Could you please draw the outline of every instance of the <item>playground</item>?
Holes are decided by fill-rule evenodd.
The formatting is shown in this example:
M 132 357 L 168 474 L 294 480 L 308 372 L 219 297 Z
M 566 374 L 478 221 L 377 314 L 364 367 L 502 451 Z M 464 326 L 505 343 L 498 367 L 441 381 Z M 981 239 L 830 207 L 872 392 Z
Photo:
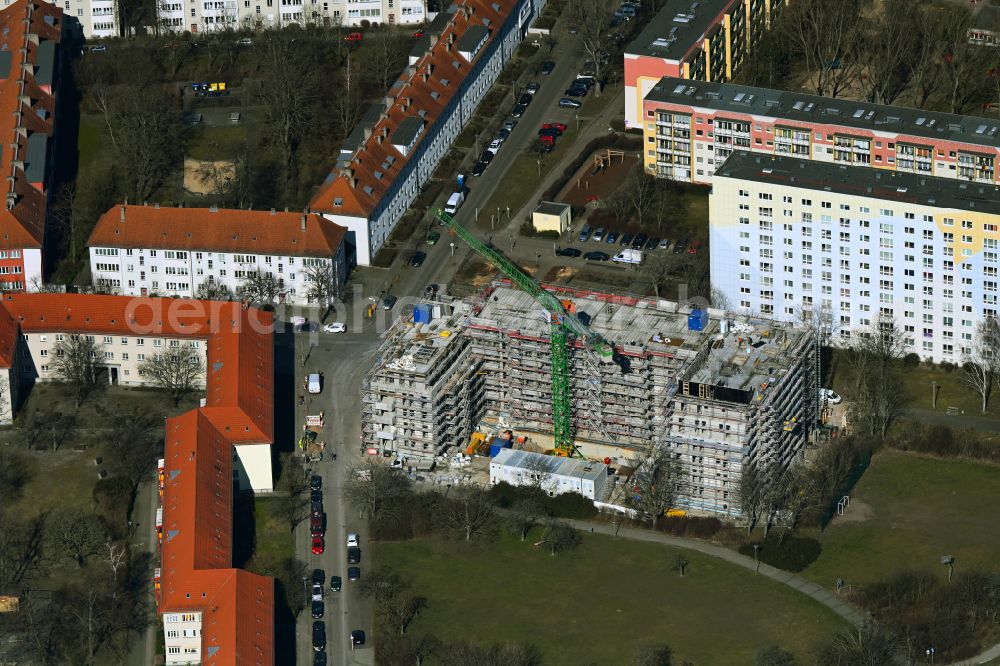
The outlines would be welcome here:
M 638 155 L 614 149 L 600 149 L 592 155 L 569 181 L 560 193 L 556 200 L 569 204 L 575 209 L 582 209 L 599 203 L 602 198 L 606 197 L 621 185 L 639 160 Z

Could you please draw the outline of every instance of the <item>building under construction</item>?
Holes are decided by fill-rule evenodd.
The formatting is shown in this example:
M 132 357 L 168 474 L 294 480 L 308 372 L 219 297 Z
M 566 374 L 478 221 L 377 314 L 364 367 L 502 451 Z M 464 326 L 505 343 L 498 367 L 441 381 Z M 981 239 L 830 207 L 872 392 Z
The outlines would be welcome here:
M 571 341 L 571 359 L 574 444 L 582 455 L 622 463 L 641 460 L 653 444 L 666 447 L 684 466 L 680 505 L 692 509 L 735 514 L 730 496 L 743 464 L 755 460 L 787 464 L 804 445 L 814 422 L 817 394 L 814 339 L 808 330 L 764 319 L 729 316 L 713 310 L 694 309 L 663 300 L 548 286 L 584 324 L 616 346 L 614 356 L 597 355 L 583 339 Z M 390 328 L 364 384 L 363 438 L 368 446 L 404 459 L 409 464 L 430 459 L 466 444 L 472 432 L 510 429 L 544 443 L 553 436 L 550 314 L 529 295 L 505 283 L 495 283 L 474 299 L 421 306 Z

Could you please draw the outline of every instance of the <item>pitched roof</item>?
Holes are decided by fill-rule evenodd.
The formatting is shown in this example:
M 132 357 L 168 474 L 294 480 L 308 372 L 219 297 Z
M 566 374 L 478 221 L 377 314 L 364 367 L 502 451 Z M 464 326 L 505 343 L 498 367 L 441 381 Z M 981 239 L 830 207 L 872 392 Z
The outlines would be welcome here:
M 440 13 L 429 29 L 431 47 L 418 58 L 411 56 L 411 65 L 388 93 L 389 105 L 374 124 L 365 141 L 360 144 L 344 167 L 331 172 L 320 187 L 310 205 L 311 209 L 349 216 L 370 217 L 414 153 L 414 147 L 426 137 L 426 131 L 445 114 L 453 96 L 460 94 L 463 79 L 471 70 L 470 64 L 481 57 L 482 47 L 468 60 L 459 51 L 457 44 L 469 30 L 475 28 L 473 36 L 485 29 L 489 34 L 488 43 L 495 39 L 511 11 L 517 6 L 517 0 L 459 0 L 448 9 L 449 14 Z M 408 119 L 419 119 L 423 123 L 412 142 L 401 146 L 396 139 L 397 131 Z M 413 129 L 413 120 L 402 128 L 402 135 L 410 135 Z
M 208 208 L 181 208 L 150 206 L 123 205 L 113 207 L 100 217 L 87 243 L 92 247 L 135 248 L 198 250 L 213 252 L 244 252 L 258 254 L 328 257 L 336 254 L 347 230 L 316 214 Z
M 45 180 L 47 151 L 45 142 L 54 132 L 55 98 L 45 89 L 51 87 L 54 50 L 49 44 L 61 41 L 62 11 L 53 4 L 31 0 L 20 0 L 0 10 L 0 52 L 10 52 L 12 60 L 0 72 L 0 170 L 10 176 L 4 183 L 5 196 L 0 207 L 0 249 L 42 248 L 46 208 Z
M 159 612 L 195 610 L 202 611 L 202 664 L 209 666 L 270 666 L 274 661 L 274 579 L 232 568 L 233 445 L 249 443 L 270 444 L 273 440 L 273 315 L 231 302 L 72 294 L 16 293 L 0 297 L 0 367 L 12 367 L 19 333 L 42 331 L 207 339 L 206 406 L 169 419 L 166 424 L 165 469 Z

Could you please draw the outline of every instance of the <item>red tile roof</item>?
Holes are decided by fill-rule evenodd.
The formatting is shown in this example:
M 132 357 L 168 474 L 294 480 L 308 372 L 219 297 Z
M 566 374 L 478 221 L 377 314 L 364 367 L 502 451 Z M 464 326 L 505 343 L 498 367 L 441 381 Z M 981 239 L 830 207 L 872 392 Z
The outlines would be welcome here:
M 98 221 L 88 241 L 90 247 L 173 249 L 199 251 L 325 257 L 335 256 L 347 230 L 316 214 L 243 210 L 120 205 L 109 209 Z
M 462 81 L 470 70 L 470 62 L 456 50 L 458 41 L 471 26 L 485 26 L 490 32 L 488 44 L 496 37 L 508 15 L 517 4 L 517 0 L 458 0 L 453 18 L 440 36 L 428 52 L 423 55 L 388 93 L 394 101 L 372 129 L 370 135 L 354 153 L 348 166 L 341 170 L 334 170 L 323 183 L 310 204 L 312 210 L 369 218 L 415 151 L 414 147 L 405 155 L 392 145 L 393 134 L 406 118 L 418 118 L 423 111 L 424 129 L 415 146 L 425 138 L 424 133 L 442 114 L 461 87 Z M 473 63 L 486 48 L 485 44 L 473 58 Z
M 60 42 L 63 11 L 53 4 L 31 0 L 19 0 L 0 10 L 0 51 L 12 55 L 8 71 L 0 71 L 0 169 L 7 177 L 4 182 L 4 197 L 0 203 L 0 249 L 41 248 L 43 244 L 46 203 L 44 176 L 32 178 L 36 183 L 29 182 L 25 169 L 34 166 L 27 163 L 29 137 L 36 133 L 52 136 L 54 124 L 55 98 L 36 82 L 34 71 L 41 44 L 45 41 Z
M 0 296 L 0 366 L 12 366 L 19 332 L 61 332 L 207 339 L 207 405 L 168 420 L 166 430 L 160 613 L 187 610 L 202 611 L 202 663 L 206 666 L 269 666 L 274 663 L 274 584 L 271 578 L 232 568 L 233 528 L 232 522 L 233 446 L 237 444 L 270 444 L 273 440 L 273 315 L 229 302 L 71 294 L 21 293 Z

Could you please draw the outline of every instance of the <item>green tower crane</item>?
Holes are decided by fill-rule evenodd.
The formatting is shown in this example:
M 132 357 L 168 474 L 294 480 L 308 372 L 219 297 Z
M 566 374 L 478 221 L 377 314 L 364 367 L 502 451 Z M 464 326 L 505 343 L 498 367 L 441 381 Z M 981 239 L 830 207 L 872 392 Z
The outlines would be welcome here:
M 601 358 L 610 359 L 614 354 L 613 345 L 588 327 L 567 309 L 559 298 L 545 289 L 492 246 L 481 241 L 441 209 L 434 208 L 430 211 L 446 226 L 511 280 L 518 287 L 533 297 L 549 314 L 550 325 L 552 409 L 553 423 L 554 450 L 557 455 L 570 457 L 577 452 L 573 442 L 572 383 L 569 346 L 571 335 L 596 352 Z

